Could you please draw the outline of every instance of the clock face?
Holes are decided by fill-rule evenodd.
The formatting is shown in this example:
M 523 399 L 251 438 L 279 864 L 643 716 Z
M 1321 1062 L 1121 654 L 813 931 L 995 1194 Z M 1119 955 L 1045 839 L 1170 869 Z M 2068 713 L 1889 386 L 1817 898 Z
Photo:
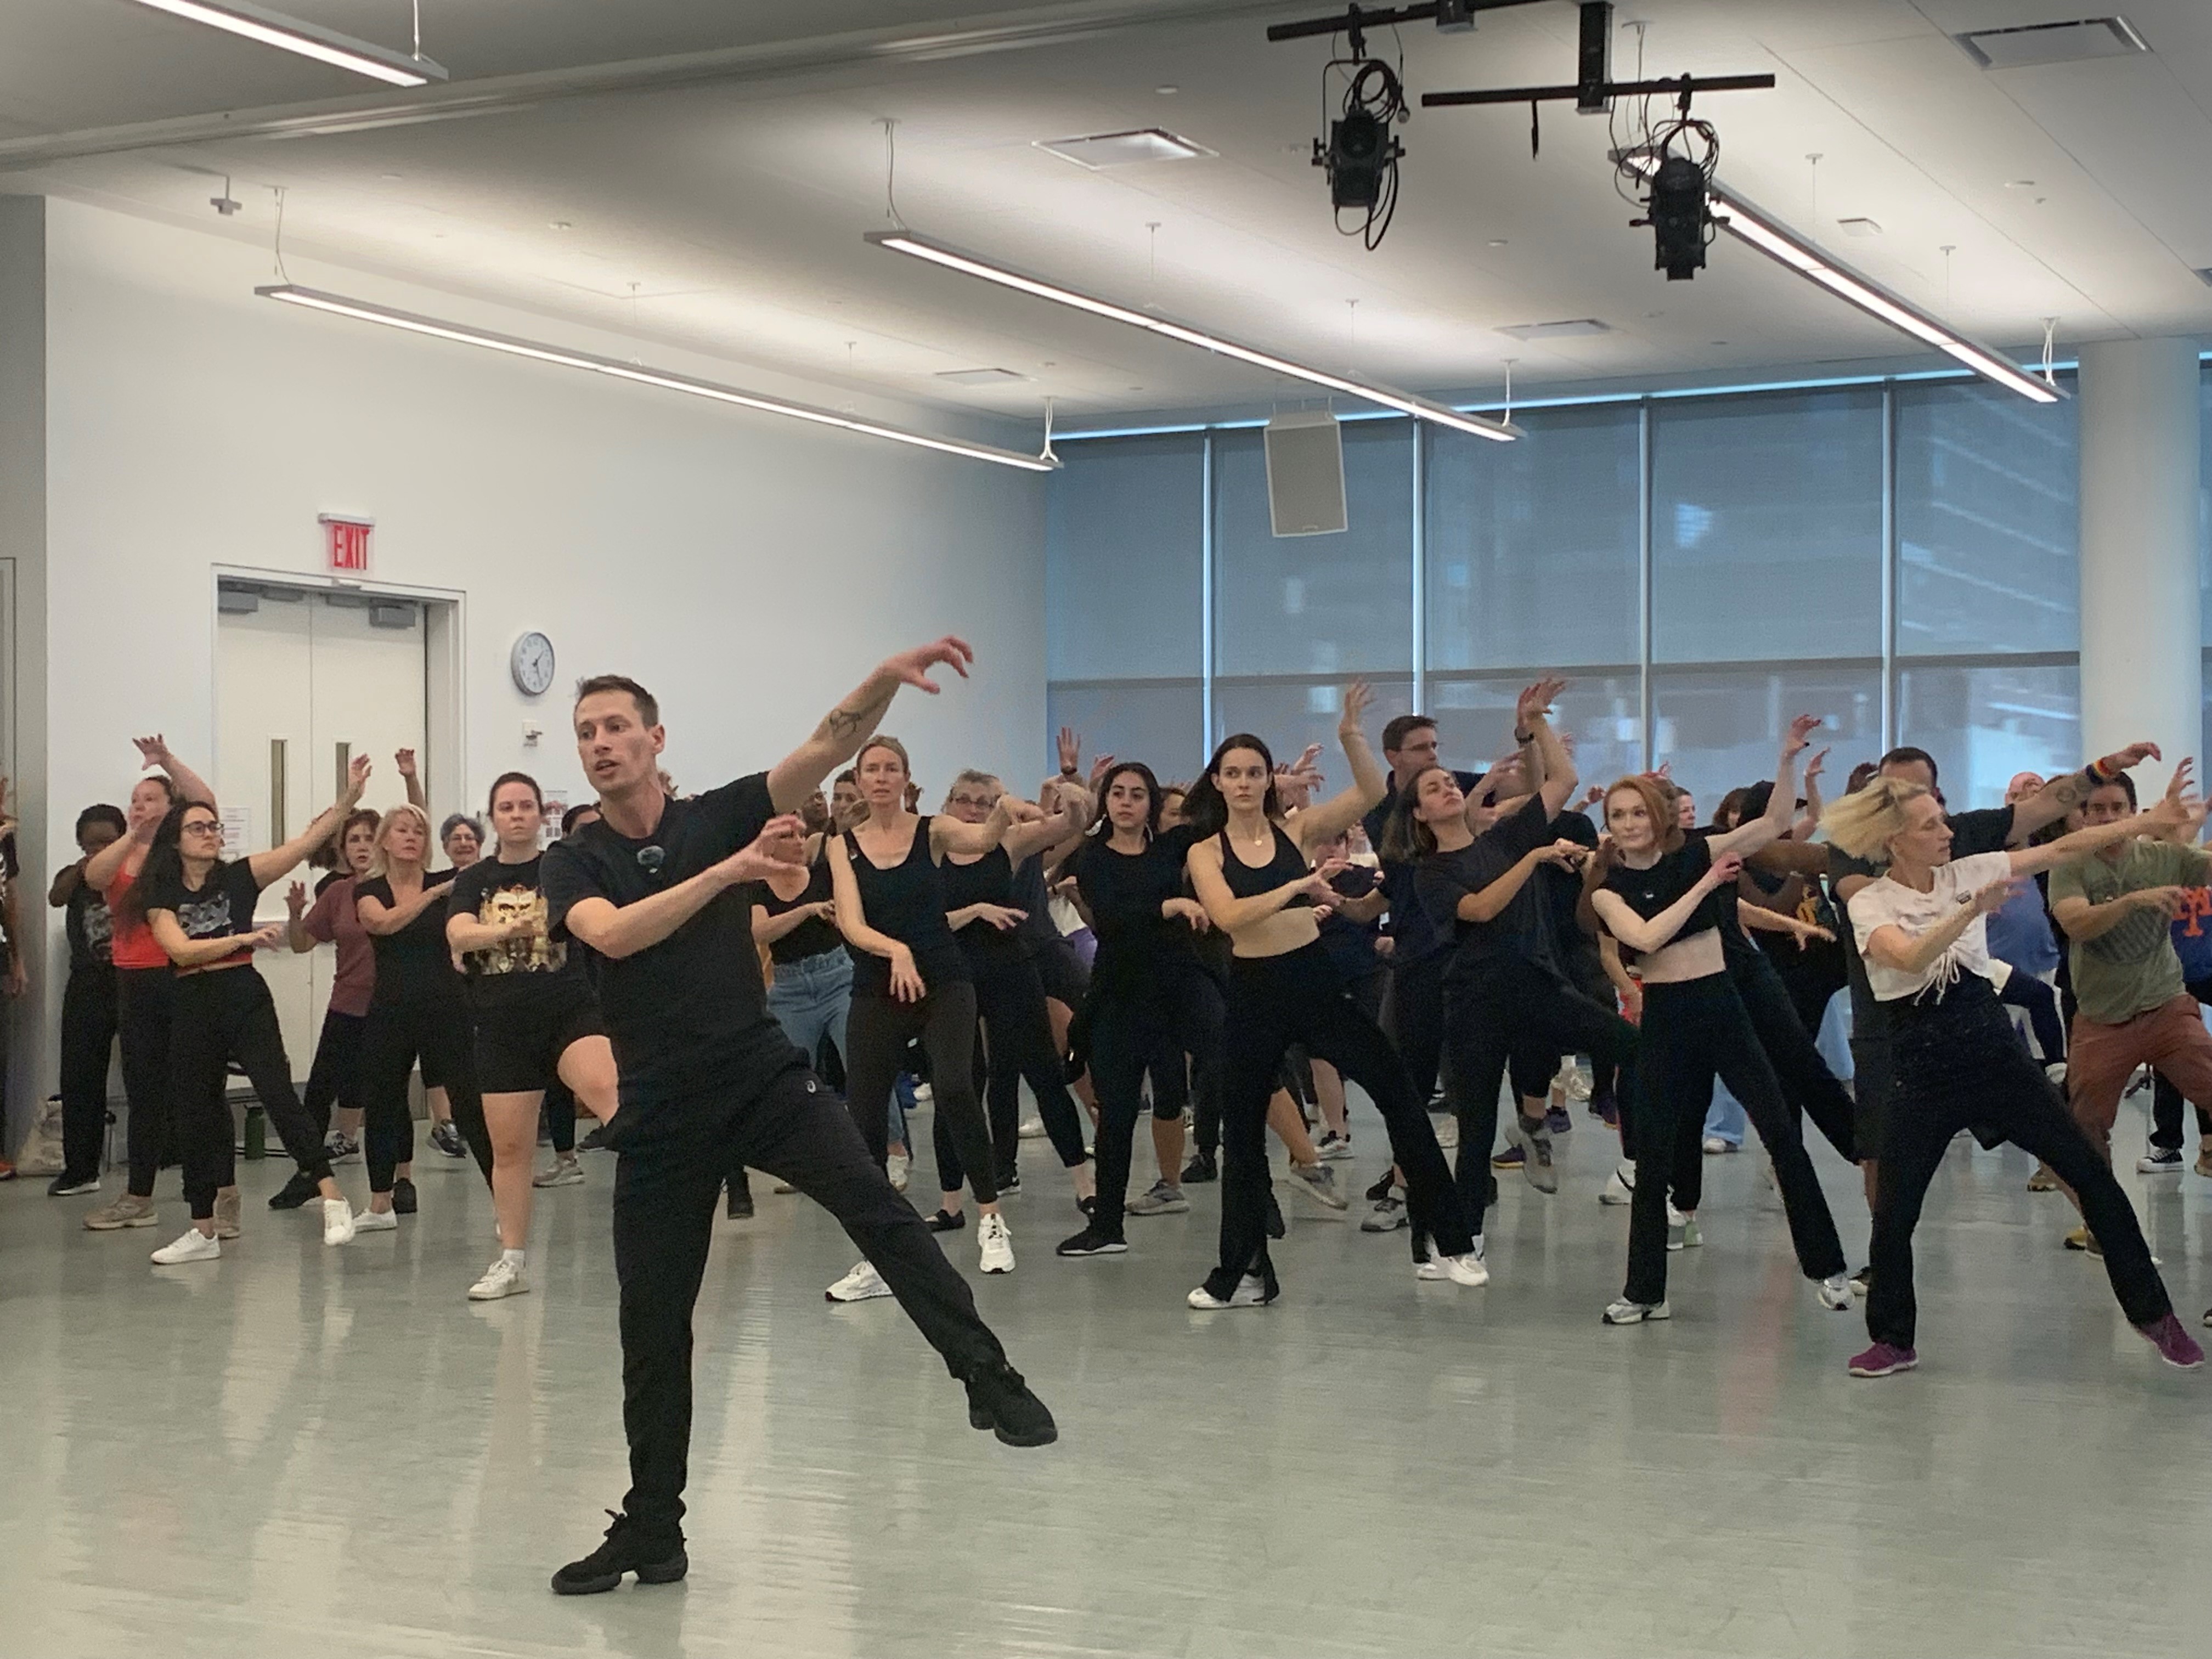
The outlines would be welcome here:
M 531 631 L 520 637 L 512 650 L 511 670 L 515 684 L 524 694 L 534 696 L 544 694 L 551 685 L 555 672 L 555 653 L 550 641 L 541 632 Z

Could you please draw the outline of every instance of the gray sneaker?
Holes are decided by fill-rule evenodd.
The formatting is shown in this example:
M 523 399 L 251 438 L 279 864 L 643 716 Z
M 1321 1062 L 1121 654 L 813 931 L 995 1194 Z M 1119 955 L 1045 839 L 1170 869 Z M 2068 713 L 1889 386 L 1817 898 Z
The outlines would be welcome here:
M 1179 1188 L 1159 1179 L 1145 1193 L 1127 1200 L 1124 1213 L 1134 1216 L 1150 1216 L 1187 1212 L 1190 1206 Z
M 1310 1166 L 1303 1166 L 1292 1162 L 1289 1170 L 1295 1183 L 1316 1201 L 1331 1210 L 1342 1211 L 1348 1207 L 1348 1200 L 1338 1188 L 1333 1169 L 1328 1164 L 1318 1163 Z
M 1384 1233 L 1409 1227 L 1410 1220 L 1405 1202 L 1392 1193 L 1376 1200 L 1359 1225 L 1363 1232 Z
M 149 1227 L 156 1224 L 157 1215 L 152 1200 L 131 1195 L 126 1193 L 110 1204 L 93 1211 L 83 1218 L 83 1226 L 91 1231 L 113 1231 L 125 1228 Z
M 1553 1162 L 1553 1138 L 1542 1119 L 1521 1117 L 1516 1113 L 1515 1123 L 1508 1129 L 1510 1141 L 1523 1152 L 1522 1170 L 1531 1185 L 1541 1193 L 1552 1194 L 1559 1191 L 1559 1174 Z

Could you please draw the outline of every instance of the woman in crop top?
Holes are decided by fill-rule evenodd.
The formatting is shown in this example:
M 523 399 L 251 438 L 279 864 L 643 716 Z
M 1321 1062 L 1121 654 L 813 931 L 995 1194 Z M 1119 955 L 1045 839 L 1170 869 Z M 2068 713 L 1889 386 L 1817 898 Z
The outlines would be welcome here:
M 261 891 L 331 836 L 360 798 L 370 766 L 365 756 L 351 762 L 346 793 L 295 838 L 268 852 L 228 861 L 222 857 L 222 823 L 215 807 L 191 800 L 172 810 L 154 838 L 137 880 L 124 901 L 124 914 L 141 917 L 175 968 L 170 1087 L 193 1226 L 151 1257 L 160 1266 L 219 1259 L 216 1202 L 218 1191 L 234 1187 L 234 1133 L 226 1088 L 226 1065 L 237 1060 L 289 1153 L 320 1194 L 325 1244 L 344 1245 L 355 1234 L 353 1214 L 333 1177 L 321 1137 L 296 1097 L 271 994 L 252 962 L 253 952 L 281 943 L 284 928 L 257 926 L 254 915 Z
M 1952 830 L 1937 798 L 1919 784 L 1881 776 L 1831 805 L 1821 821 L 1832 846 L 1853 858 L 1888 862 L 1886 872 L 1853 892 L 1846 905 L 1873 994 L 1888 1013 L 1893 1077 L 1874 1211 L 1866 1317 L 1872 1346 L 1847 1364 L 1852 1376 L 1883 1376 L 1917 1365 L 1911 1237 L 1929 1184 L 1957 1131 L 1968 1127 L 1988 1146 L 2008 1140 L 2045 1160 L 2075 1193 L 2124 1316 L 2169 1364 L 2189 1369 L 2203 1364 L 2203 1351 L 2178 1321 L 2126 1194 L 2016 1036 L 1991 984 L 1985 920 L 2009 897 L 2011 883 L 2137 836 L 2161 836 L 2202 820 L 2203 808 L 2183 798 L 2176 787 L 2153 809 L 2035 846 L 1952 859 Z
M 1352 1001 L 1322 943 L 1311 906 L 1337 898 L 1328 879 L 1339 866 L 1310 866 L 1307 848 L 1331 842 L 1383 798 L 1389 783 L 1361 728 L 1372 695 L 1362 683 L 1346 690 L 1338 731 L 1354 781 L 1345 791 L 1284 821 L 1270 752 L 1259 738 L 1237 733 L 1221 743 L 1186 803 L 1195 837 L 1186 862 L 1199 901 L 1231 943 L 1222 1097 L 1223 1204 L 1218 1266 L 1186 1299 L 1202 1310 L 1266 1304 L 1280 1292 L 1266 1244 L 1268 1183 L 1264 1139 L 1267 1109 L 1286 1048 L 1297 1042 L 1367 1091 L 1384 1120 L 1395 1160 L 1406 1174 L 1413 1226 L 1443 1253 L 1423 1274 L 1474 1285 L 1487 1279 L 1425 1105 L 1415 1098 L 1404 1066 L 1375 1022 Z
M 1596 920 L 1626 948 L 1641 953 L 1644 1008 L 1639 1036 L 1635 1140 L 1640 1173 L 1632 1205 L 1628 1272 L 1623 1296 L 1606 1309 L 1605 1323 L 1622 1325 L 1668 1318 L 1666 1254 L 1670 1247 L 1667 1172 L 1699 1158 L 1698 1139 L 1717 1074 L 1744 1106 L 1770 1151 L 1802 1272 L 1818 1283 L 1820 1303 L 1832 1310 L 1848 1310 L 1852 1296 L 1833 1220 L 1802 1143 L 1802 1133 L 1728 969 L 1720 926 L 1734 917 L 1741 861 L 1787 831 L 1796 799 L 1796 763 L 1819 720 L 1801 715 L 1785 732 L 1766 812 L 1729 832 L 1686 836 L 1670 815 L 1663 791 L 1650 777 L 1625 778 L 1607 789 L 1602 805 L 1612 848 L 1593 861 L 1584 878 Z M 1693 1237 L 1694 1210 L 1685 1206 L 1681 1242 Z
M 994 1184 L 1001 1194 L 1019 1190 L 1020 1084 L 1026 1079 L 1053 1146 L 1073 1180 L 1079 1208 L 1088 1213 L 1093 1200 L 1092 1176 L 1085 1144 L 1083 1115 L 1067 1086 L 1065 1062 L 1054 1041 L 1042 976 L 1023 926 L 1029 913 L 1014 903 L 1015 866 L 1040 852 L 1048 854 L 1079 838 L 1089 816 L 1089 798 L 1079 784 L 1054 781 L 1048 817 L 1009 830 L 998 846 L 975 858 L 949 852 L 940 866 L 950 927 L 961 945 L 975 991 L 978 1018 L 977 1066 L 995 1158 Z M 981 825 L 1006 793 L 996 776 L 972 769 L 959 773 L 948 793 L 945 813 L 962 823 Z M 937 1221 L 957 1223 L 964 1171 L 960 1155 L 940 1116 L 934 1139 L 944 1200 Z
M 128 799 L 125 835 L 88 860 L 83 880 L 103 898 L 112 922 L 109 954 L 116 974 L 118 1039 L 128 1109 L 126 1134 L 129 1167 L 124 1194 L 84 1217 L 84 1227 L 100 1231 L 155 1225 L 157 1220 L 152 1197 L 158 1170 L 171 1155 L 173 1128 L 170 1081 L 170 1030 L 175 975 L 168 958 L 145 924 L 143 908 L 125 902 L 149 854 L 155 835 L 174 806 L 190 799 L 214 805 L 215 797 L 204 781 L 179 761 L 158 735 L 134 739 L 144 766 L 161 770 L 135 783 Z M 237 1237 L 238 1196 L 233 1189 L 218 1195 L 218 1234 Z
M 427 815 L 410 803 L 391 808 L 379 829 L 373 872 L 356 884 L 356 908 L 375 955 L 376 976 L 363 1042 L 363 1075 L 370 1206 L 356 1218 L 361 1231 L 392 1231 L 413 1206 L 412 1182 L 404 1190 L 407 1202 L 395 1202 L 396 1170 L 411 1159 L 413 1136 L 407 1080 L 419 1060 L 428 1085 L 434 1077 L 448 1089 L 455 1118 L 488 1185 L 493 1172 L 493 1156 L 473 1076 L 472 1036 L 464 989 L 445 935 L 446 905 L 457 870 L 425 871 L 431 832 Z
M 916 816 L 905 805 L 911 771 L 904 747 L 896 739 L 877 735 L 859 752 L 854 769 L 867 815 L 830 844 L 836 920 L 855 964 L 847 1067 L 848 1104 L 878 1164 L 885 1157 L 889 1100 L 907 1043 L 919 1036 L 928 1056 L 936 1115 L 954 1143 L 977 1204 L 980 1267 L 993 1274 L 1013 1271 L 1011 1233 L 1000 1212 L 994 1148 L 973 1080 L 976 996 L 965 957 L 949 925 L 940 863 L 951 851 L 975 855 L 992 850 L 1015 825 L 1041 822 L 1039 809 L 1003 795 L 981 824 L 967 824 L 944 815 Z M 826 1292 L 832 1301 L 858 1301 L 890 1294 L 872 1266 L 864 1260 Z

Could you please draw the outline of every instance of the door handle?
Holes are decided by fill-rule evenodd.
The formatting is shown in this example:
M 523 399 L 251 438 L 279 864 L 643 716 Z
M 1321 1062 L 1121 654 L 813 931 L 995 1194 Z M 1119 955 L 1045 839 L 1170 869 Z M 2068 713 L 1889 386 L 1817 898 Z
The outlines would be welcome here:
M 337 797 L 343 798 L 349 782 L 350 743 L 341 739 L 335 745 L 336 779 L 335 793 Z
M 286 811 L 288 738 L 272 738 L 270 744 L 270 846 L 282 846 L 289 837 Z

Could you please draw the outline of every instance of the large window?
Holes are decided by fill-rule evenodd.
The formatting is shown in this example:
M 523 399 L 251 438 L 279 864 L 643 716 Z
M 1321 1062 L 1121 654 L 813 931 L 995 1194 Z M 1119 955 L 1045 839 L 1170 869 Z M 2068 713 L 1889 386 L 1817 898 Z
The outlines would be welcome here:
M 1262 434 L 1253 428 L 1062 442 L 1067 468 L 1053 481 L 1048 561 L 1051 723 L 1075 725 L 1094 748 L 1147 759 L 1165 775 L 1190 776 L 1221 735 L 1249 729 L 1285 759 L 1316 742 L 1332 787 L 1345 781 L 1334 738 L 1343 682 L 1364 676 L 1378 691 L 1369 728 L 1414 707 L 1437 718 L 1444 758 L 1478 770 L 1509 747 L 1514 697 L 1538 670 L 1571 674 L 1558 715 L 1590 783 L 1662 763 L 1708 806 L 1729 789 L 1770 775 L 1781 731 L 1801 712 L 1823 716 L 1832 794 L 1856 764 L 1903 740 L 1935 752 L 1954 806 L 1993 804 L 2017 771 L 2047 773 L 2079 762 L 2077 423 L 2071 403 L 2041 407 L 1964 376 L 1753 392 L 1663 396 L 1520 411 L 1527 441 L 1504 446 L 1395 418 L 1342 424 L 1349 531 L 1279 540 L 1269 532 Z M 2206 514 L 2212 544 L 2212 378 L 2207 381 Z M 2207 564 L 2207 647 L 2212 653 L 2212 564 Z

